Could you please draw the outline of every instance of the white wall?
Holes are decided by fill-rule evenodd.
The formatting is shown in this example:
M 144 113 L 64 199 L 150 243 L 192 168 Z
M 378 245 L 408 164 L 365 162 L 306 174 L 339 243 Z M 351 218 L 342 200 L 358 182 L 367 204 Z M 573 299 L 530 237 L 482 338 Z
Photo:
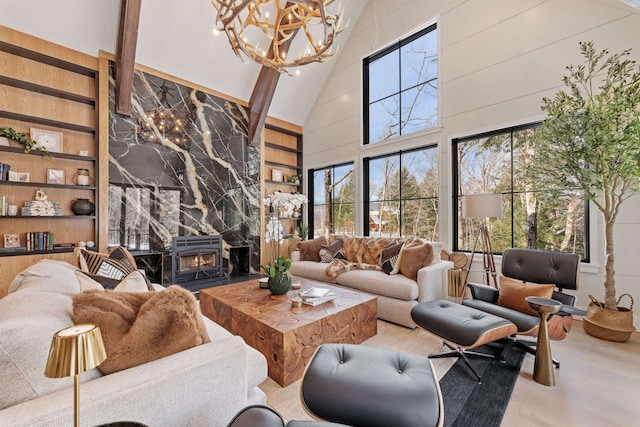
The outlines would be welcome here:
M 347 161 L 355 161 L 359 185 L 362 180 L 361 172 L 362 158 L 381 153 L 436 142 L 440 144 L 440 175 L 441 237 L 451 249 L 452 230 L 448 221 L 451 204 L 450 147 L 452 138 L 538 120 L 543 117 L 540 107 L 542 97 L 552 95 L 561 88 L 566 65 L 582 62 L 578 47 L 578 41 L 594 40 L 597 47 L 618 51 L 633 47 L 633 56 L 640 60 L 640 12 L 615 0 L 469 0 L 465 1 L 369 0 L 326 84 L 304 125 L 304 168 L 316 168 Z M 362 59 L 372 53 L 423 26 L 437 18 L 440 41 L 440 103 L 441 127 L 434 131 L 369 147 L 362 146 Z M 640 197 L 636 196 L 625 203 L 616 225 L 616 274 L 618 295 L 628 291 L 640 303 L 640 265 L 637 244 L 640 233 L 640 221 L 635 213 L 640 209 Z M 591 230 L 592 236 L 592 263 L 583 267 L 577 305 L 586 307 L 589 293 L 602 300 L 604 296 L 602 221 L 597 210 L 593 209 Z M 356 214 L 358 230 L 362 230 L 362 211 Z M 361 210 L 362 195 L 357 193 L 356 209 Z

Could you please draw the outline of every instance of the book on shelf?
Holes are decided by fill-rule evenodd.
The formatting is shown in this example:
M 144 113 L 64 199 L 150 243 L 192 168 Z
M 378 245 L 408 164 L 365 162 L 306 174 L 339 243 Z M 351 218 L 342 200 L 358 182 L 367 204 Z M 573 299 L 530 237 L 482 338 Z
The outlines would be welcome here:
M 8 214 L 8 197 L 6 196 L 0 196 L 0 216 L 7 216 Z
M 26 246 L 20 246 L 16 247 L 4 247 L 0 248 L 0 252 L 6 252 L 23 251 L 27 251 Z
M 53 244 L 52 248 L 55 249 L 71 249 L 75 248 L 75 243 L 56 243 L 58 244 Z

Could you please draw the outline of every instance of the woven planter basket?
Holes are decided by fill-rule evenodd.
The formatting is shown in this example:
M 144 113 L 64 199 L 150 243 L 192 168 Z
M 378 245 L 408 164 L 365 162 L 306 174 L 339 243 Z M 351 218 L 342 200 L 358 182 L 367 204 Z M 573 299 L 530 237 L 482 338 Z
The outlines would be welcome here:
M 588 295 L 592 301 L 588 304 L 586 317 L 583 320 L 583 329 L 590 335 L 606 340 L 618 342 L 623 342 L 627 341 L 635 330 L 633 323 L 633 307 L 634 301 L 631 295 L 624 293 L 617 299 L 618 311 L 604 309 L 604 303 L 598 302 L 592 295 Z M 619 306 L 621 300 L 625 295 L 631 300 L 629 308 Z

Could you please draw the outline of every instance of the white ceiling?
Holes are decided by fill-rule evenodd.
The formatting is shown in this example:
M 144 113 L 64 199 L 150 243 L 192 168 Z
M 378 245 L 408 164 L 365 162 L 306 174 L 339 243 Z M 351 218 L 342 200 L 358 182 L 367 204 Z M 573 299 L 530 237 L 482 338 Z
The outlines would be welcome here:
M 213 36 L 216 12 L 210 0 L 143 0 L 142 5 L 136 56 L 136 62 L 248 102 L 260 69 L 259 65 L 248 61 L 244 63 L 233 53 L 225 34 Z M 0 24 L 97 57 L 100 49 L 115 54 L 120 4 L 120 0 L 0 0 Z M 335 62 L 334 58 L 328 62 L 300 67 L 301 75 L 296 77 L 281 75 L 268 115 L 297 124 L 303 125 Z M 344 2 L 345 16 L 344 22 L 350 21 L 348 28 L 338 36 L 338 48 L 342 40 L 347 40 L 350 33 L 368 0 L 349 0 Z

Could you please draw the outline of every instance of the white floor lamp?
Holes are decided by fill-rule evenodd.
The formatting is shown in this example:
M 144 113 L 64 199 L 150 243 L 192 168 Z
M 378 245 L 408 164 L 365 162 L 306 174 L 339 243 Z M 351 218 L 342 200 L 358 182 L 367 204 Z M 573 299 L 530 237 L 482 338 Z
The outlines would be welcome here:
M 481 218 L 482 221 L 476 232 L 472 250 L 465 276 L 464 283 L 466 284 L 473 261 L 479 240 L 482 240 L 483 252 L 483 270 L 485 277 L 485 284 L 490 285 L 493 280 L 493 285 L 497 290 L 497 276 L 493 254 L 491 247 L 489 234 L 484 219 L 489 218 L 502 217 L 502 194 L 484 194 L 482 195 L 468 195 L 463 197 L 462 204 L 462 212 L 463 218 Z

